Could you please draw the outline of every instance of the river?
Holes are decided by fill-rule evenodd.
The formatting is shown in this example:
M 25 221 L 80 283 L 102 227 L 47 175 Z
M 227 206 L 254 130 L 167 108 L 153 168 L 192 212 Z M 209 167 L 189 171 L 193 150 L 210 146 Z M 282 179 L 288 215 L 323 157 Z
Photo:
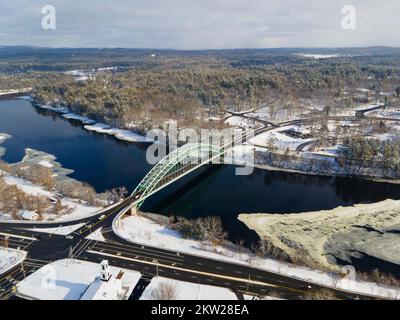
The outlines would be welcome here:
M 212 215 L 220 216 L 232 242 L 242 240 L 248 245 L 258 239 L 257 235 L 236 219 L 239 213 L 267 212 L 272 213 L 291 213 L 327 209 L 331 209 L 340 205 L 375 202 L 389 198 L 400 198 L 400 186 L 349 178 L 337 178 L 306 175 L 257 169 L 249 176 L 236 176 L 234 166 L 224 166 L 214 167 L 210 166 L 188 176 L 146 201 L 143 210 L 169 215 L 181 215 L 191 218 Z M 132 191 L 151 168 L 145 157 L 147 144 L 126 142 L 107 135 L 91 132 L 84 129 L 82 124 L 75 120 L 67 120 L 54 112 L 33 107 L 29 101 L 16 99 L 0 100 L 0 132 L 13 136 L 1 145 L 7 149 L 3 159 L 8 162 L 16 162 L 21 160 L 25 152 L 25 148 L 31 148 L 55 155 L 63 167 L 74 170 L 72 177 L 90 184 L 99 192 L 123 185 Z

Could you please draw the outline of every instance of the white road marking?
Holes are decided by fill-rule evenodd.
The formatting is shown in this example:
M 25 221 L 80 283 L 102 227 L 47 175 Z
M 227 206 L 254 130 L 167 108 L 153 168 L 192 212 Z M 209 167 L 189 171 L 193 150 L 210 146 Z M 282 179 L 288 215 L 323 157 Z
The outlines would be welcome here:
M 16 235 L 5 233 L 0 232 L 0 235 L 8 236 L 10 237 L 24 239 L 28 240 L 37 241 L 37 239 L 32 237 L 22 236 Z

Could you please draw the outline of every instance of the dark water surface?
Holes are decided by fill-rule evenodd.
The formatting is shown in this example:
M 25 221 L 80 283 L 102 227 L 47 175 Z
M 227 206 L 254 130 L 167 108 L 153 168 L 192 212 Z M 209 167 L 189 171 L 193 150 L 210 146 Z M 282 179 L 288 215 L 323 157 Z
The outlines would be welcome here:
M 365 203 L 400 197 L 400 186 L 370 182 L 351 178 L 336 178 L 257 170 L 250 176 L 236 176 L 234 166 L 225 166 L 213 167 L 209 166 L 185 178 L 149 199 L 142 209 L 165 214 L 195 217 L 214 215 L 220 216 L 233 241 L 244 240 L 248 243 L 257 240 L 256 234 L 235 218 L 240 213 L 268 212 L 273 213 L 292 213 L 333 208 L 339 205 L 348 205 L 361 202 Z M 106 135 L 86 131 L 79 122 L 65 119 L 51 111 L 46 111 L 34 108 L 29 101 L 12 99 L 13 100 L 0 100 L 0 131 L 13 136 L 2 144 L 7 150 L 3 160 L 14 163 L 22 159 L 25 148 L 32 148 L 55 155 L 63 167 L 74 170 L 72 177 L 93 185 L 97 191 L 101 191 L 123 185 L 132 191 L 151 168 L 145 158 L 146 144 L 124 142 Z

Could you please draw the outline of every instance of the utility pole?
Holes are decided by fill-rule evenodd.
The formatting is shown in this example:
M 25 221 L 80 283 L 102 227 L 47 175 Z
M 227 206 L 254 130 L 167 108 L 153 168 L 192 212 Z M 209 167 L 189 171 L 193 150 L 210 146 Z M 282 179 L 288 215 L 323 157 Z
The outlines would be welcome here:
M 26 278 L 26 274 L 25 271 L 24 266 L 25 265 L 21 264 L 21 271 L 23 274 L 24 278 Z
M 74 256 L 73 252 L 73 249 L 71 245 L 69 249 L 68 259 L 73 259 L 73 254 Z
M 7 250 L 8 248 L 8 242 L 9 236 L 5 235 L 4 238 L 4 246 Z
M 159 263 L 157 259 L 156 270 L 156 274 L 158 278 L 159 275 Z

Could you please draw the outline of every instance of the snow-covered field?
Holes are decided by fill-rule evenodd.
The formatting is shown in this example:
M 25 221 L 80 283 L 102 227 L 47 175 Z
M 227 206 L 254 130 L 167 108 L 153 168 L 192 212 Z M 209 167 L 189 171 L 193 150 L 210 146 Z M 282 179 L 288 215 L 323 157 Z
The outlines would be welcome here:
M 87 217 L 95 214 L 103 208 L 86 205 L 82 203 L 79 203 L 79 201 L 68 198 L 64 198 L 60 201 L 62 206 L 67 206 L 72 209 L 72 212 L 68 214 L 62 216 L 45 213 L 43 214 L 44 220 L 50 220 L 65 221 Z M 55 195 L 54 193 L 46 190 L 43 187 L 35 185 L 30 182 L 23 179 L 12 176 L 6 175 L 3 178 L 4 182 L 10 185 L 14 185 L 24 192 L 31 195 L 38 196 L 43 196 L 47 198 L 54 199 Z M 0 220 L 10 220 L 12 216 L 4 214 L 0 214 Z
M 389 298 L 400 298 L 400 289 L 388 288 L 371 283 L 350 280 L 345 278 L 340 280 L 336 275 L 320 271 L 297 266 L 266 258 L 260 258 L 248 253 L 233 251 L 227 248 L 219 246 L 215 247 L 209 246 L 206 248 L 196 241 L 182 238 L 179 232 L 155 223 L 144 217 L 132 216 L 119 220 L 114 224 L 115 232 L 128 241 L 145 245 L 168 249 L 180 252 L 206 257 L 211 259 L 220 260 L 245 265 L 251 265 L 252 267 L 284 275 L 318 284 L 350 291 L 362 294 L 364 293 Z
M 0 96 L 4 95 L 15 94 L 25 92 L 32 90 L 32 88 L 30 87 L 27 88 L 19 89 L 0 90 Z
M 236 127 L 244 128 L 249 129 L 253 129 L 255 128 L 255 124 L 254 121 L 247 119 L 245 119 L 239 116 L 233 116 L 224 121 L 226 122 L 225 123 L 231 126 Z
M 297 55 L 306 58 L 317 59 L 317 60 L 321 59 L 325 59 L 338 57 L 341 55 L 337 54 L 310 54 L 298 53 L 300 54 L 295 54 Z
M 78 115 L 74 113 L 68 113 L 63 115 L 63 117 L 67 119 L 72 119 L 80 121 L 85 124 L 94 124 L 95 122 L 94 120 L 90 119 L 87 117 Z
M 106 240 L 102 234 L 102 228 L 97 229 L 95 232 L 92 233 L 88 236 L 85 238 L 97 241 L 105 242 Z
M 140 299 L 141 300 L 155 300 L 160 299 L 157 288 L 161 285 L 166 284 L 172 289 L 175 295 L 173 300 L 237 300 L 236 295 L 230 290 L 226 288 L 219 287 L 192 283 L 186 282 L 160 277 L 156 277 L 151 280 L 151 283 L 147 286 Z
M 2 274 L 20 263 L 24 260 L 26 256 L 26 252 L 11 249 L 7 249 L 0 247 L 0 274 Z
M 50 110 L 58 113 L 65 114 L 69 113 L 69 111 L 68 109 L 64 107 L 51 105 L 50 104 L 46 104 L 44 105 L 40 105 L 39 107 L 43 109 Z
M 267 131 L 258 135 L 251 139 L 250 138 L 250 142 L 258 146 L 262 146 L 269 147 L 270 145 L 274 146 L 279 150 L 284 152 L 288 149 L 291 151 L 296 151 L 296 148 L 302 144 L 308 142 L 313 141 L 313 139 L 307 139 L 295 138 L 288 135 L 283 132 L 292 129 L 296 130 L 299 127 L 295 126 L 287 126 L 285 127 L 281 127 L 277 129 Z

